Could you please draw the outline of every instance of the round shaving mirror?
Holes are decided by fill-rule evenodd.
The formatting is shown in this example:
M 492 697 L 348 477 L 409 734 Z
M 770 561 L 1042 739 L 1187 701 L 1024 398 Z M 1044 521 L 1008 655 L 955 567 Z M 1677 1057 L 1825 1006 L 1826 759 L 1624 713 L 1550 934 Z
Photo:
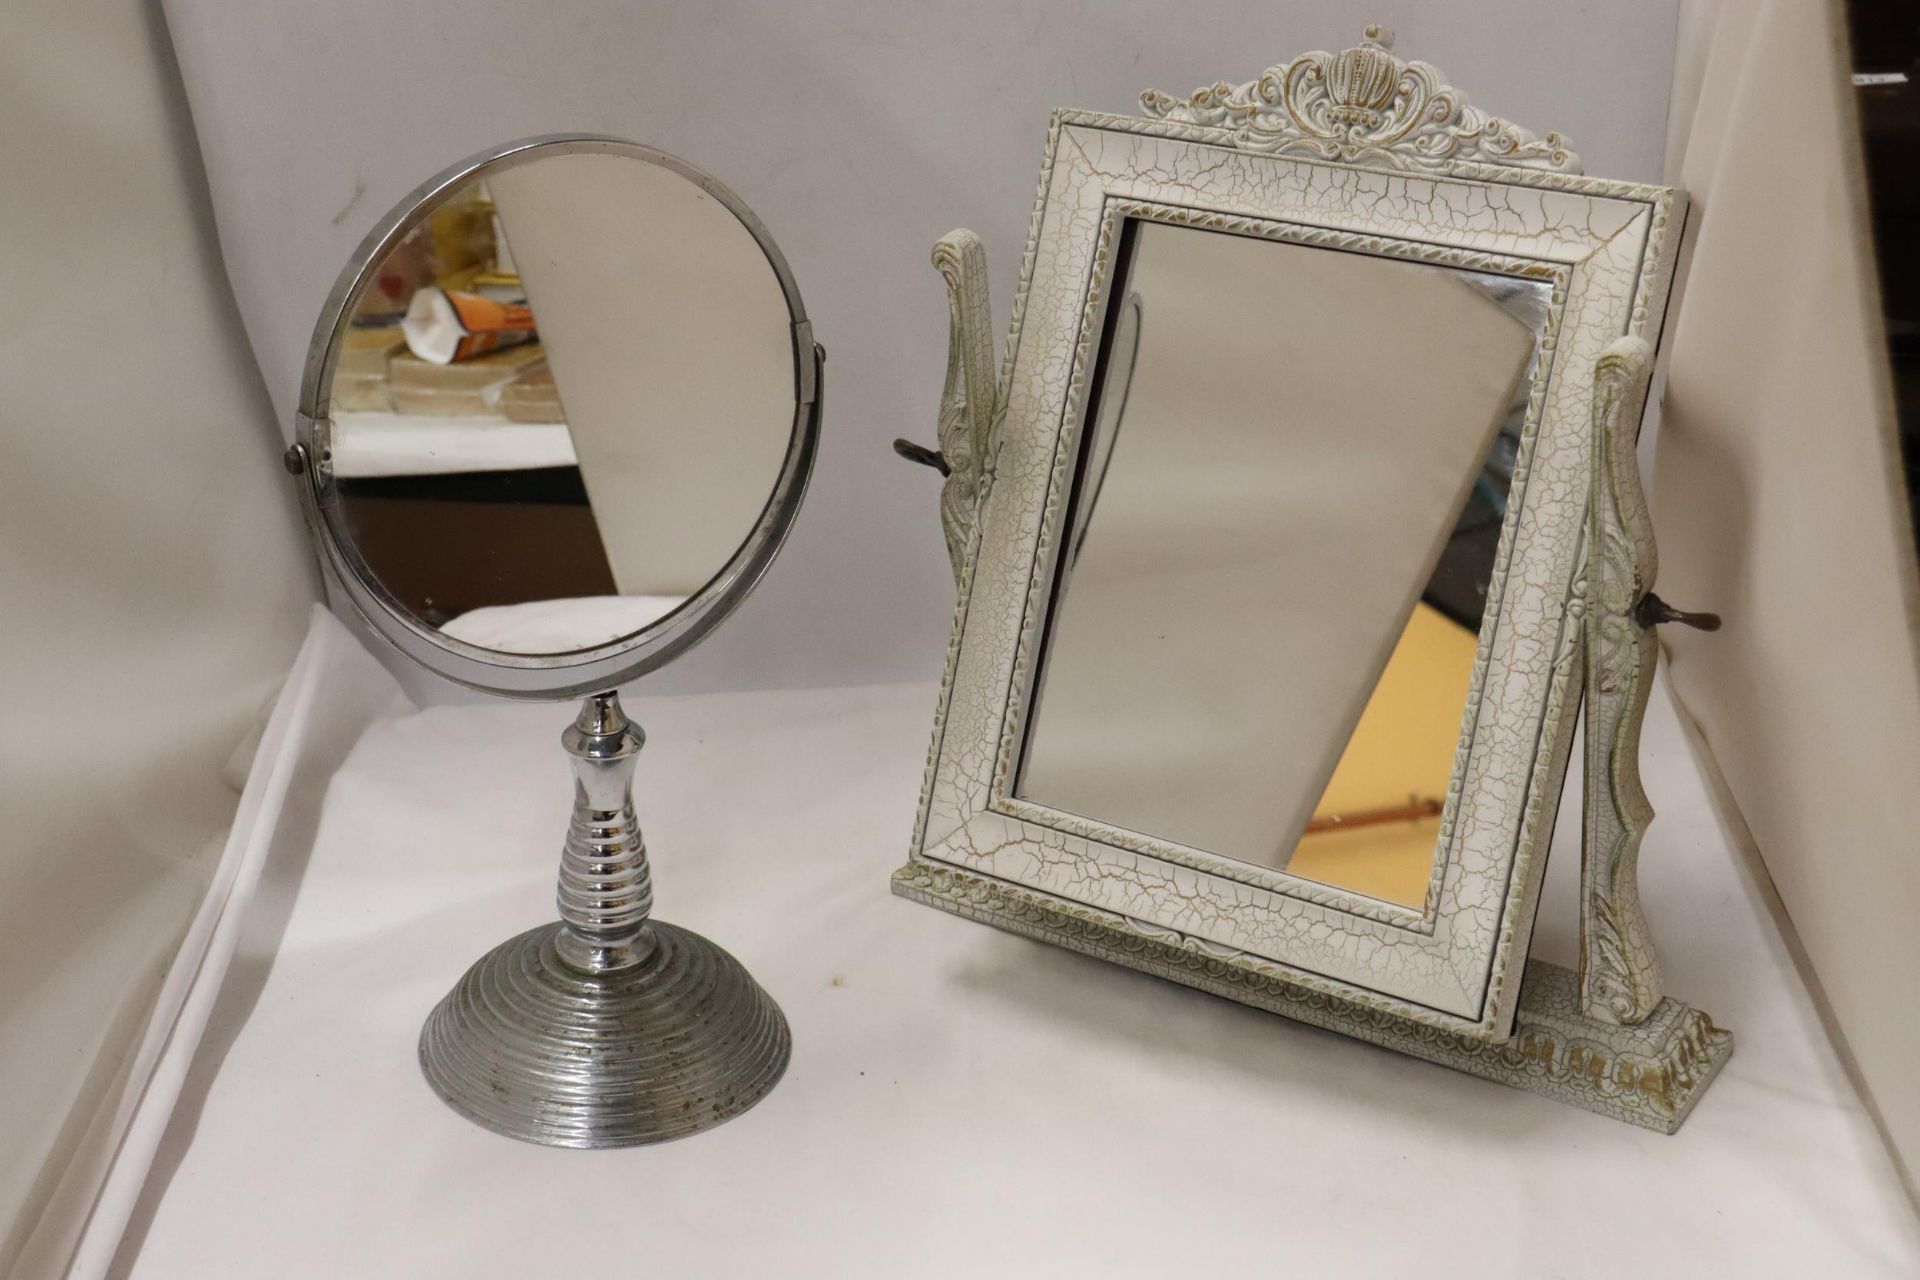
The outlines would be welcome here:
M 818 439 L 820 360 L 791 272 L 763 226 L 732 192 L 680 159 L 616 138 L 556 135 L 492 149 L 449 168 L 408 195 L 361 243 L 326 302 L 309 351 L 289 467 L 298 474 L 310 528 L 349 600 L 375 631 L 421 665 L 465 686 L 513 698 L 585 700 L 563 739 L 578 781 L 557 890 L 560 919 L 506 942 L 475 964 L 427 1021 L 419 1052 L 429 1083 L 458 1112 L 508 1136 L 559 1146 L 617 1146 L 677 1137 L 721 1122 L 762 1098 L 784 1071 L 790 1041 L 781 1011 L 735 959 L 706 939 L 653 918 L 648 860 L 632 807 L 631 780 L 642 739 L 612 689 L 667 662 L 705 637 L 750 590 L 778 551 L 802 498 Z

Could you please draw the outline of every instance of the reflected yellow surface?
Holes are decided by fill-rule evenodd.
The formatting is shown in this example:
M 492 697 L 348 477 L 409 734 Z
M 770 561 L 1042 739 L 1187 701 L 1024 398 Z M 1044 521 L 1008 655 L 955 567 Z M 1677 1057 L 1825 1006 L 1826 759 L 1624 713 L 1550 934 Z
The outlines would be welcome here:
M 1477 635 L 1423 603 L 1416 606 L 1313 814 L 1313 825 L 1297 846 L 1286 870 L 1316 881 L 1409 906 L 1423 905 L 1433 864 L 1440 817 L 1437 809 L 1447 790 L 1477 643 Z

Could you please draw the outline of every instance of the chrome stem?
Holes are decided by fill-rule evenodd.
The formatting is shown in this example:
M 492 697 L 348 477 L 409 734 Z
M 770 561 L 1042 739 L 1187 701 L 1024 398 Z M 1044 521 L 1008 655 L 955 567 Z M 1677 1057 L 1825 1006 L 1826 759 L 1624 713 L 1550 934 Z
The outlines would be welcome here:
M 633 805 L 632 783 L 645 734 L 622 712 L 616 692 L 608 691 L 587 696 L 574 723 L 562 733 L 562 745 L 571 758 L 576 783 L 574 806 L 562 854 L 557 897 L 562 926 L 555 939 L 555 951 L 567 965 L 586 974 L 609 973 L 630 968 L 646 959 L 657 945 L 649 921 L 653 903 L 649 862 Z

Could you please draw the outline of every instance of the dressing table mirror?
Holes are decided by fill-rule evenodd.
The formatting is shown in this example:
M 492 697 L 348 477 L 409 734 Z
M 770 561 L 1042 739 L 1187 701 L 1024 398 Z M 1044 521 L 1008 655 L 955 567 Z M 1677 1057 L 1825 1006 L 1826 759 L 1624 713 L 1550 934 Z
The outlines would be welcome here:
M 560 135 L 514 143 L 455 164 L 403 199 L 360 244 L 324 306 L 307 359 L 290 465 L 330 577 L 374 631 L 424 667 L 467 687 L 517 699 L 584 699 L 561 739 L 576 778 L 573 814 L 561 847 L 557 921 L 504 942 L 473 965 L 426 1021 L 418 1056 L 431 1087 L 460 1114 L 511 1137 L 562 1147 L 620 1146 L 685 1136 L 747 1110 L 779 1081 L 791 1038 L 778 1006 L 731 955 L 703 937 L 653 917 L 649 861 L 633 806 L 632 783 L 643 738 L 613 690 L 669 661 L 709 634 L 748 593 L 777 554 L 801 501 L 819 435 L 821 359 L 790 270 L 765 229 L 735 194 L 684 161 L 617 138 Z
M 1584 176 L 1568 141 L 1483 114 L 1432 65 L 1400 59 L 1382 28 L 1351 49 L 1304 54 L 1243 83 L 1143 95 L 1143 117 L 1065 110 L 1053 116 L 1003 367 L 996 372 L 981 242 L 956 231 L 933 254 L 950 292 L 951 348 L 936 451 L 900 442 L 899 452 L 946 472 L 940 510 L 960 595 L 911 857 L 892 886 L 916 901 L 1658 1130 L 1674 1130 L 1731 1051 L 1731 1036 L 1664 990 L 1636 883 L 1637 847 L 1651 817 L 1636 759 L 1659 622 L 1686 619 L 1650 593 L 1656 562 L 1633 453 L 1687 204 L 1680 191 Z M 1527 959 L 1547 850 L 1583 704 L 1586 718 L 1578 970 Z

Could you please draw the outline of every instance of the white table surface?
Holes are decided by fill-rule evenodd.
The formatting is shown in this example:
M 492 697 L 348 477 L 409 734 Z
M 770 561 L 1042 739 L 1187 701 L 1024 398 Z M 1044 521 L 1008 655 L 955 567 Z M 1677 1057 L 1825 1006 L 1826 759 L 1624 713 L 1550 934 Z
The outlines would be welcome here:
M 975 1276 L 979 1275 L 1920 1276 L 1920 1227 L 1755 890 L 1716 827 L 1669 706 L 1657 691 L 1646 737 L 1648 788 L 1661 814 L 1645 844 L 1643 882 L 1673 993 L 1703 1006 L 1739 1037 L 1734 1059 L 1677 1137 L 1662 1137 L 891 898 L 886 877 L 903 860 L 924 759 L 934 693 L 916 685 L 628 701 L 649 734 L 639 783 L 661 917 L 707 932 L 743 959 L 786 1009 L 796 1044 L 788 1076 L 760 1107 L 712 1132 L 660 1147 L 600 1153 L 534 1149 L 468 1126 L 431 1095 L 414 1065 L 418 1025 L 470 960 L 507 935 L 550 917 L 553 871 L 569 797 L 558 706 L 449 706 L 376 721 L 330 784 L 312 846 L 278 850 L 256 909 L 254 956 L 237 961 L 113 1270 L 137 1277 Z M 1570 954 L 1576 823 L 1561 822 L 1536 950 L 1558 960 Z
M 436 416 L 382 412 L 340 412 L 333 414 L 332 458 L 334 474 L 342 479 L 451 474 L 577 466 L 570 430 L 565 423 L 518 423 L 498 417 Z

